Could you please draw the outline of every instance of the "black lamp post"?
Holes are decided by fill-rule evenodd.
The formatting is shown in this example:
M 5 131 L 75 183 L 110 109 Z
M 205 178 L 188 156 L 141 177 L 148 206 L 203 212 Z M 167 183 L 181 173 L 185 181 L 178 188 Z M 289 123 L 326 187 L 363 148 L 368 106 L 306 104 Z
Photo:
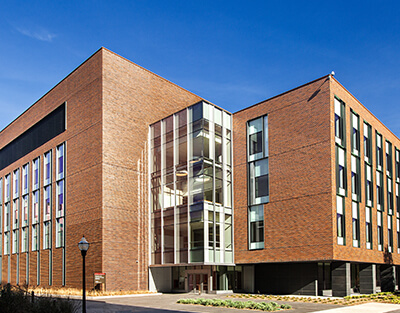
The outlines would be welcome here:
M 83 236 L 81 240 L 78 244 L 79 249 L 80 249 L 83 260 L 83 270 L 82 274 L 83 286 L 83 293 L 82 312 L 85 313 L 86 313 L 86 289 L 85 266 L 85 257 L 90 244 L 86 241 L 85 237 Z

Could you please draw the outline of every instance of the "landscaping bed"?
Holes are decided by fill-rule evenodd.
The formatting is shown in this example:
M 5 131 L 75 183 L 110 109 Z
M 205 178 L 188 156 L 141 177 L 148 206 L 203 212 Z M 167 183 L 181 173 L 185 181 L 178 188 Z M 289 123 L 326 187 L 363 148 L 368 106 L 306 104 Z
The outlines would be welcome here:
M 231 298 L 248 299 L 269 300 L 282 301 L 300 302 L 313 303 L 332 304 L 337 305 L 354 305 L 369 302 L 375 302 L 396 304 L 400 304 L 400 293 L 387 292 L 378 293 L 367 295 L 358 295 L 348 296 L 343 298 L 329 297 L 322 297 L 280 296 L 275 295 L 253 294 L 237 294 L 229 296 Z
M 221 307 L 241 309 L 248 309 L 266 311 L 276 311 L 280 310 L 291 309 L 290 305 L 283 304 L 279 304 L 275 302 L 265 302 L 243 301 L 224 300 L 216 299 L 205 299 L 201 298 L 197 299 L 192 299 L 181 299 L 177 301 L 177 303 L 184 304 L 188 304 L 208 306 Z

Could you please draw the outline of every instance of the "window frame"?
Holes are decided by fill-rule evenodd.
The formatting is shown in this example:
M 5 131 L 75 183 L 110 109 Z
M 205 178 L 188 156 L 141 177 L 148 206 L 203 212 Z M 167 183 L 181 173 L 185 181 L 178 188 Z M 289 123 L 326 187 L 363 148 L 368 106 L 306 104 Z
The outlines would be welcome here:
M 265 234 L 264 227 L 264 204 L 259 204 L 257 205 L 249 206 L 248 209 L 248 246 L 249 250 L 253 250 L 264 249 Z M 259 240 L 252 240 L 254 233 Z

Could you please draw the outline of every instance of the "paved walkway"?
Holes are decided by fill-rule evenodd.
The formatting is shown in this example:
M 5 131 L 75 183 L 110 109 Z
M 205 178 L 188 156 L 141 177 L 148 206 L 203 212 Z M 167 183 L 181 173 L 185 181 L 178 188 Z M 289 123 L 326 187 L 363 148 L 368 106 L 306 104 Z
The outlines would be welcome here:
M 177 299 L 188 298 L 211 298 L 228 299 L 227 295 L 214 295 L 204 294 L 200 296 L 192 294 L 161 294 L 163 295 L 141 296 L 130 296 L 106 298 L 87 301 L 87 313 L 129 313 L 133 312 L 138 313 L 180 313 L 184 312 L 203 313 L 248 313 L 253 312 L 248 310 L 231 309 L 216 307 L 210 307 L 195 305 L 185 305 L 176 303 Z M 283 301 L 275 301 L 281 304 L 283 303 L 291 305 L 294 309 L 280 312 L 295 313 L 306 313 L 310 312 L 319 313 L 385 313 L 400 313 L 400 305 L 391 304 L 371 303 L 352 306 L 346 306 L 316 303 L 307 303 Z M 234 300 L 242 300 L 240 299 L 231 299 Z M 253 311 L 256 313 L 261 311 Z M 255 301 L 262 301 L 260 300 L 252 300 Z M 245 301 L 248 299 L 241 299 Z
M 396 304 L 380 303 L 366 303 L 362 304 L 339 308 L 336 309 L 317 311 L 313 313 L 369 313 L 383 313 L 387 312 L 396 313 L 400 313 L 400 305 Z
M 323 310 L 315 312 L 313 313 L 368 313 L 383 313 L 387 312 L 396 313 L 400 313 L 400 305 L 395 304 L 377 303 L 366 303 L 366 304 L 337 308 L 335 309 Z

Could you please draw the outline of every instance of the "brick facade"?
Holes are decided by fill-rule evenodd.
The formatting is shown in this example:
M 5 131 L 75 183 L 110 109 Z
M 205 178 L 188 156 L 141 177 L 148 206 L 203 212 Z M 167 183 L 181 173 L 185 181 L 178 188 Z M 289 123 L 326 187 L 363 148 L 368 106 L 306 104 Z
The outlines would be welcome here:
M 52 249 L 43 249 L 43 224 L 40 220 L 40 251 L 32 251 L 32 220 L 29 220 L 29 253 L 21 252 L 21 229 L 18 253 L 4 254 L 4 228 L 2 233 L 1 270 L 2 282 L 59 287 L 63 286 L 63 256 L 65 252 L 65 286 L 80 288 L 82 259 L 77 244 L 84 235 L 91 245 L 86 258 L 87 288 L 94 288 L 94 272 L 106 272 L 106 289 L 145 290 L 149 288 L 150 221 L 149 212 L 149 125 L 198 102 L 201 98 L 102 47 L 9 125 L 0 132 L 0 150 L 61 105 L 66 104 L 66 130 L 1 170 L 4 196 L 5 176 L 29 162 L 29 178 L 32 182 L 32 161 L 40 156 L 40 203 L 43 210 L 44 153 L 52 149 L 52 208 L 54 217 L 56 210 L 56 147 L 65 142 L 65 184 L 65 250 L 56 247 L 55 223 L 52 224 Z M 292 262 L 295 269 L 307 269 L 304 273 L 295 278 L 297 289 L 292 292 L 312 292 L 317 279 L 320 286 L 319 263 L 333 264 L 332 271 L 338 268 L 346 274 L 350 263 L 400 265 L 400 255 L 397 250 L 396 203 L 393 218 L 393 252 L 378 251 L 377 238 L 376 187 L 374 183 L 374 205 L 372 209 L 373 249 L 366 249 L 365 218 L 365 177 L 363 157 L 364 153 L 361 134 L 360 152 L 361 162 L 360 247 L 352 247 L 352 195 L 345 196 L 345 211 L 346 245 L 338 245 L 337 238 L 335 133 L 334 98 L 339 98 L 345 103 L 346 129 L 346 163 L 351 164 L 350 119 L 352 110 L 360 116 L 360 127 L 364 121 L 372 126 L 373 176 L 376 169 L 375 130 L 393 145 L 392 163 L 395 170 L 395 147 L 400 150 L 400 140 L 379 121 L 332 76 L 328 75 L 235 113 L 232 125 L 234 218 L 234 263 L 247 268 L 242 271 L 257 276 L 254 271 L 284 271 L 287 277 L 295 275 L 287 262 Z M 268 114 L 269 182 L 269 201 L 264 206 L 264 249 L 249 250 L 248 202 L 247 122 L 251 120 Z M 383 213 L 383 242 L 387 247 L 387 209 Z M 170 265 L 153 271 L 171 279 L 172 269 Z M 351 187 L 351 171 L 347 170 L 347 185 Z M 250 286 L 251 279 L 243 276 L 243 285 Z M 331 276 L 344 281 L 339 270 Z M 216 270 L 204 267 L 204 276 Z M 28 209 L 32 210 L 32 187 Z M 289 290 L 273 281 L 282 291 Z M 264 288 L 255 278 L 257 287 Z M 395 196 L 395 176 L 392 189 Z M 201 269 L 192 267 L 192 273 Z M 4 200 L 2 215 L 4 224 Z M 251 286 L 243 290 L 252 291 Z
M 121 289 L 142 290 L 147 289 L 148 262 L 147 163 L 147 139 L 148 125 L 178 110 L 197 102 L 201 98 L 117 55 L 102 47 L 93 55 L 27 110 L 0 133 L 0 149 L 63 103 L 66 103 L 66 131 L 0 171 L 1 178 L 41 155 L 41 177 L 43 177 L 43 154 L 52 148 L 55 165 L 55 149 L 60 143 L 66 142 L 66 232 L 65 236 L 66 272 L 66 286 L 79 288 L 81 284 L 81 269 L 82 259 L 77 244 L 84 235 L 91 244 L 86 258 L 87 280 L 88 289 L 94 287 L 94 272 L 105 272 L 107 276 L 107 289 Z M 29 254 L 29 284 L 37 285 L 37 254 L 40 254 L 40 286 L 49 287 L 49 264 L 50 250 L 42 250 L 43 228 L 40 222 L 40 250 L 27 253 L 20 253 L 19 268 L 17 268 L 17 254 L 2 255 L 2 282 L 8 282 L 8 261 L 10 257 L 10 283 L 17 284 L 17 271 L 19 271 L 19 284 L 26 283 L 26 259 Z M 55 227 L 53 223 L 52 232 L 52 286 L 58 287 L 62 286 L 62 248 L 55 248 Z M 53 166 L 53 186 L 52 209 L 55 217 L 55 166 Z M 43 203 L 43 185 L 41 182 L 39 203 Z M 32 165 L 28 176 L 32 177 Z M 33 203 L 30 196 L 30 211 Z M 31 231 L 29 241 L 31 246 Z
M 376 169 L 376 156 L 375 130 L 383 135 L 383 142 L 388 139 L 393 145 L 393 157 L 392 164 L 395 164 L 394 147 L 400 148 L 400 140 L 392 133 L 332 76 L 327 76 L 240 111 L 234 114 L 234 165 L 235 225 L 235 262 L 239 264 L 270 262 L 349 261 L 382 264 L 386 263 L 385 253 L 377 250 L 376 209 L 372 212 L 373 238 L 373 249 L 367 249 L 365 243 L 365 174 L 363 165 L 361 167 L 360 236 L 360 248 L 351 246 L 352 224 L 351 197 L 347 196 L 345 202 L 346 229 L 347 245 L 338 245 L 336 238 L 336 210 L 334 96 L 344 101 L 346 110 L 346 149 L 350 152 L 350 111 L 352 110 L 360 116 L 360 126 L 364 120 L 372 126 L 372 138 L 373 174 Z M 248 246 L 247 225 L 247 177 L 246 122 L 262 115 L 268 115 L 269 130 L 270 202 L 264 205 L 265 249 L 249 251 Z M 400 264 L 400 256 L 397 252 L 397 243 L 395 221 L 396 213 L 394 213 L 393 233 L 395 251 L 389 255 L 394 264 Z M 384 243 L 387 247 L 387 209 L 383 214 Z M 348 168 L 347 175 L 347 186 L 351 186 L 351 174 Z M 360 154 L 363 163 L 364 147 L 361 140 Z M 347 164 L 350 164 L 351 153 L 346 153 Z M 374 198 L 376 203 L 376 188 L 374 188 Z M 386 162 L 384 162 L 384 174 L 386 170 Z M 361 127 L 361 139 L 364 131 Z

